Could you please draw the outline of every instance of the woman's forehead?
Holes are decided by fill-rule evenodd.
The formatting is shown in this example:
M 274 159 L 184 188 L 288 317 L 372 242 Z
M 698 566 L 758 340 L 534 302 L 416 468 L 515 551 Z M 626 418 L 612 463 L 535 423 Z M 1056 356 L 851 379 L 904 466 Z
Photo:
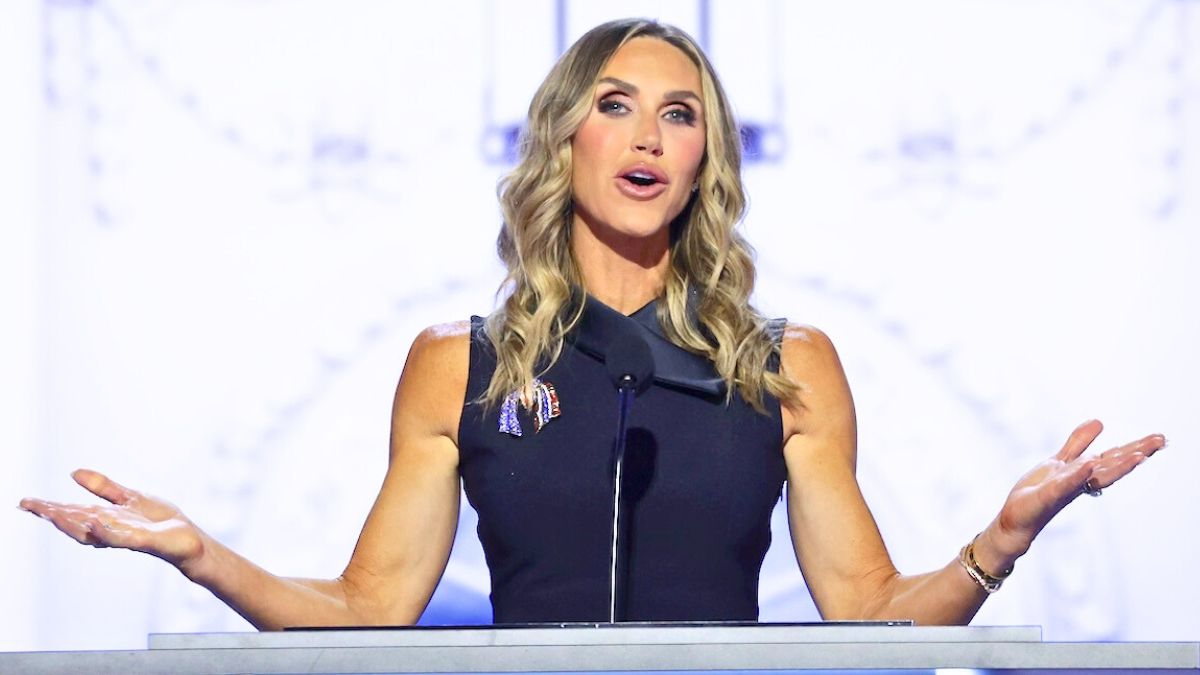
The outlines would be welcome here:
M 600 75 L 599 81 L 614 80 L 641 88 L 667 90 L 689 90 L 699 96 L 701 92 L 701 79 L 699 69 L 687 54 L 667 41 L 651 37 L 639 37 L 630 40 L 620 47 L 609 60 Z

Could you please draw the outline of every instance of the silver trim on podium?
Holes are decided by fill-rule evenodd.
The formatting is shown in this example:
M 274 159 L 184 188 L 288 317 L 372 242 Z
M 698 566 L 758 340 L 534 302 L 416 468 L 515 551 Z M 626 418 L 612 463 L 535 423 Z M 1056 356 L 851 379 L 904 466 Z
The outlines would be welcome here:
M 948 668 L 996 670 L 1100 672 L 1152 670 L 1156 672 L 1200 673 L 1200 643 L 1058 643 L 1033 640 L 1030 628 L 874 626 L 755 626 L 710 626 L 549 628 L 410 629 L 154 636 L 155 649 L 127 651 L 0 653 L 0 673 L 74 673 L 138 675 L 153 673 L 193 674 L 322 673 L 455 673 L 640 671 L 925 670 Z
M 151 634 L 148 639 L 149 649 L 197 649 L 315 647 L 520 646 L 543 646 L 699 644 L 835 643 L 928 642 L 1041 642 L 1041 628 L 1037 626 L 1001 627 L 919 627 L 915 626 L 841 623 L 825 625 L 666 626 L 604 625 L 556 627 L 484 628 L 407 628 L 395 630 L 374 629 L 184 634 Z

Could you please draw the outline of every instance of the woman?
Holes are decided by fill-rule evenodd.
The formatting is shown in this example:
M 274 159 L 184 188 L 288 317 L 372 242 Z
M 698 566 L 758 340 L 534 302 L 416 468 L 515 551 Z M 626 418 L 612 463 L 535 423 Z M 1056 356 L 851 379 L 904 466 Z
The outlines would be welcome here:
M 600 620 L 606 616 L 609 464 L 614 397 L 601 361 L 608 339 L 621 331 L 641 331 L 656 356 L 656 382 L 636 403 L 629 436 L 628 619 L 755 619 L 757 576 L 769 540 L 768 517 L 785 481 L 793 546 L 816 605 L 826 619 L 913 619 L 922 624 L 967 623 L 1054 514 L 1085 491 L 1098 494 L 1166 444 L 1155 434 L 1093 457 L 1081 455 L 1102 429 L 1098 421 L 1083 423 L 1058 453 L 1020 479 L 996 518 L 940 570 L 917 576 L 900 575 L 892 564 L 855 480 L 855 417 L 850 393 L 832 343 L 816 328 L 770 323 L 747 305 L 755 274 L 746 245 L 734 229 L 743 208 L 738 132 L 713 69 L 693 41 L 676 29 L 650 22 L 621 20 L 591 30 L 562 57 L 532 101 L 521 163 L 500 187 L 505 222 L 497 247 L 508 270 L 505 305 L 486 320 L 431 327 L 415 340 L 396 391 L 388 472 L 345 572 L 334 580 L 280 578 L 261 569 L 209 537 L 171 505 L 116 484 L 96 472 L 78 471 L 74 479 L 113 506 L 73 506 L 26 498 L 20 504 L 85 545 L 131 548 L 164 558 L 258 627 L 410 624 L 419 618 L 445 567 L 456 527 L 460 481 L 480 515 L 480 534 L 491 571 L 496 621 Z

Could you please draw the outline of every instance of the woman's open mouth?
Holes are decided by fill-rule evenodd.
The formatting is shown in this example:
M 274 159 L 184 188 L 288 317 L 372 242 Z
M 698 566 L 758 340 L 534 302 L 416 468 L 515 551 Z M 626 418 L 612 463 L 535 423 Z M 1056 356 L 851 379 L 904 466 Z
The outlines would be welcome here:
M 618 189 L 625 195 L 638 200 L 652 199 L 665 191 L 668 183 L 664 174 L 660 170 L 642 166 L 638 166 L 622 172 L 616 179 Z

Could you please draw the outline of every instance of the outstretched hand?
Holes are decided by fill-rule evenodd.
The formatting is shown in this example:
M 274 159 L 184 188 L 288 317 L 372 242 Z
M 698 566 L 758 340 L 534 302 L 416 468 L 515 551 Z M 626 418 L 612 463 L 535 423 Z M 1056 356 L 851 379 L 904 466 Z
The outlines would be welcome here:
M 1002 549 L 1016 555 L 1024 554 L 1036 536 L 1055 515 L 1076 498 L 1086 493 L 1097 494 L 1130 473 L 1133 469 L 1167 444 L 1162 434 L 1153 434 L 1095 455 L 1083 456 L 1084 452 L 1103 430 L 1103 425 L 1097 420 L 1091 420 L 1077 427 L 1057 454 L 1039 464 L 1019 480 L 1009 495 L 998 517 L 998 531 L 993 534 L 993 541 Z
M 180 567 L 200 556 L 204 548 L 202 535 L 198 528 L 170 503 L 125 487 L 94 471 L 81 469 L 71 473 L 77 483 L 110 504 L 88 505 L 69 504 L 29 498 L 21 500 L 19 507 L 51 522 L 58 529 L 80 543 L 96 547 L 124 548 L 148 553 Z

